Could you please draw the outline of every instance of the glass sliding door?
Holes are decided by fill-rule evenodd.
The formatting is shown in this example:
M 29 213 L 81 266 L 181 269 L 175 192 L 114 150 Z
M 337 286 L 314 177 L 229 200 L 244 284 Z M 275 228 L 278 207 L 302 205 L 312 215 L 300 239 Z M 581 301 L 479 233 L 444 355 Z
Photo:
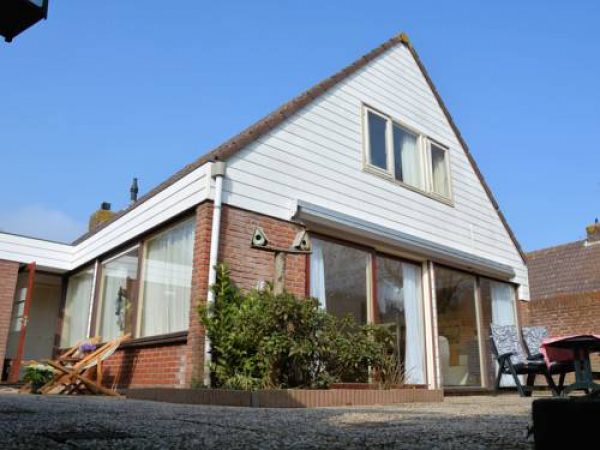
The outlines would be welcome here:
M 322 307 L 332 314 L 340 318 L 350 314 L 358 324 L 364 324 L 368 322 L 368 291 L 370 271 L 369 269 L 370 253 L 357 248 L 321 239 L 313 238 L 312 243 L 312 250 L 310 265 L 310 285 L 311 296 L 318 299 Z
M 376 260 L 377 312 L 377 322 L 389 328 L 396 338 L 396 356 L 400 367 L 404 373 L 404 379 L 407 384 L 426 384 L 425 367 L 425 345 L 421 277 L 421 266 L 404 262 L 384 256 L 377 256 Z
M 472 275 L 443 267 L 435 266 L 435 289 L 437 310 L 439 357 L 444 386 L 481 386 L 482 382 L 479 349 L 479 343 L 476 304 L 476 278 Z
M 490 280 L 486 278 L 480 278 L 481 312 L 482 317 L 484 354 L 487 355 L 488 379 L 488 386 L 493 386 L 495 381 L 495 376 L 497 372 L 497 364 L 495 359 L 492 354 L 491 343 L 489 337 L 491 333 L 490 325 L 516 325 L 516 316 L 515 303 L 516 295 L 514 286 L 512 284 Z M 511 376 L 504 375 L 501 381 L 501 386 L 514 386 L 514 382 Z

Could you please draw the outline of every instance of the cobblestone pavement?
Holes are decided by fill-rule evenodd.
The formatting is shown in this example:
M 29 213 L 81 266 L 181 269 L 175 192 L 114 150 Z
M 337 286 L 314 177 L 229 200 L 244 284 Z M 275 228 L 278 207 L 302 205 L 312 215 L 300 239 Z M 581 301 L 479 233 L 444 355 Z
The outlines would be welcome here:
M 258 409 L 181 405 L 143 401 L 94 397 L 36 396 L 32 395 L 0 394 L 0 449 L 23 448 L 90 448 L 148 449 L 171 448 L 277 449 L 342 449 L 347 450 L 368 448 L 391 449 L 532 449 L 532 440 L 527 438 L 527 427 L 530 421 L 531 400 L 507 395 L 496 397 L 451 397 L 438 404 L 414 404 L 374 407 L 304 409 Z

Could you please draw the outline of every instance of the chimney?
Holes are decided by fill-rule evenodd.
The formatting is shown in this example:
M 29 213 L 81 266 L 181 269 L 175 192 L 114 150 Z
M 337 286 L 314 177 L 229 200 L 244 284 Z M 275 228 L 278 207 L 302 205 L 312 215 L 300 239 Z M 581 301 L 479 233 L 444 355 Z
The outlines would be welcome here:
M 594 224 L 590 225 L 586 227 L 587 235 L 587 243 L 596 243 L 600 242 L 600 224 L 598 218 L 596 218 Z
M 133 178 L 132 184 L 130 188 L 130 204 L 133 204 L 137 202 L 139 189 L 138 184 L 138 180 L 137 178 Z
M 114 216 L 114 212 L 111 209 L 111 204 L 107 202 L 102 202 L 99 209 L 92 214 L 89 221 L 89 231 L 93 231 L 97 229 L 100 225 L 109 220 Z

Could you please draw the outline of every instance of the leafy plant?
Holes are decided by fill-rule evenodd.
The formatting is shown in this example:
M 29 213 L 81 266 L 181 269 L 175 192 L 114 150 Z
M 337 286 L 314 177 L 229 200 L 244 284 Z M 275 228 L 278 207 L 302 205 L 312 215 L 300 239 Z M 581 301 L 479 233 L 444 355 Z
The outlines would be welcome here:
M 37 389 L 42 386 L 48 382 L 53 378 L 54 374 L 54 370 L 50 366 L 42 364 L 33 364 L 26 366 L 23 378 L 24 381 L 31 383 L 32 387 L 32 392 L 37 392 Z
M 215 295 L 215 302 L 210 308 L 200 307 L 200 316 L 212 345 L 211 377 L 214 386 L 247 390 L 263 388 L 324 388 L 335 382 L 368 381 L 370 367 L 382 386 L 392 373 L 389 367 L 389 358 L 393 351 L 393 335 L 383 327 L 372 325 L 360 326 L 349 317 L 341 320 L 322 310 L 315 299 L 299 299 L 288 293 L 274 294 L 270 286 L 264 291 L 241 292 L 232 282 L 226 265 L 219 265 L 217 269 L 217 282 L 212 288 Z

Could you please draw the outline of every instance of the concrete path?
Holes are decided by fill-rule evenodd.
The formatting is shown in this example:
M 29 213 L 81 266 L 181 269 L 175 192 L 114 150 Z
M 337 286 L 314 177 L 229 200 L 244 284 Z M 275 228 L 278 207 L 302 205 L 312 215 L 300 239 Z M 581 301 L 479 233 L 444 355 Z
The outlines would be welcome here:
M 387 449 L 532 449 L 532 440 L 526 438 L 530 418 L 531 400 L 512 396 L 486 397 L 452 397 L 439 404 L 415 404 L 381 407 L 302 409 L 253 409 L 181 405 L 99 397 L 77 397 L 0 394 L 0 447 L 4 449 L 23 448 L 88 448 L 151 449 L 174 448 L 275 449 L 339 449 L 348 450 L 368 448 Z

